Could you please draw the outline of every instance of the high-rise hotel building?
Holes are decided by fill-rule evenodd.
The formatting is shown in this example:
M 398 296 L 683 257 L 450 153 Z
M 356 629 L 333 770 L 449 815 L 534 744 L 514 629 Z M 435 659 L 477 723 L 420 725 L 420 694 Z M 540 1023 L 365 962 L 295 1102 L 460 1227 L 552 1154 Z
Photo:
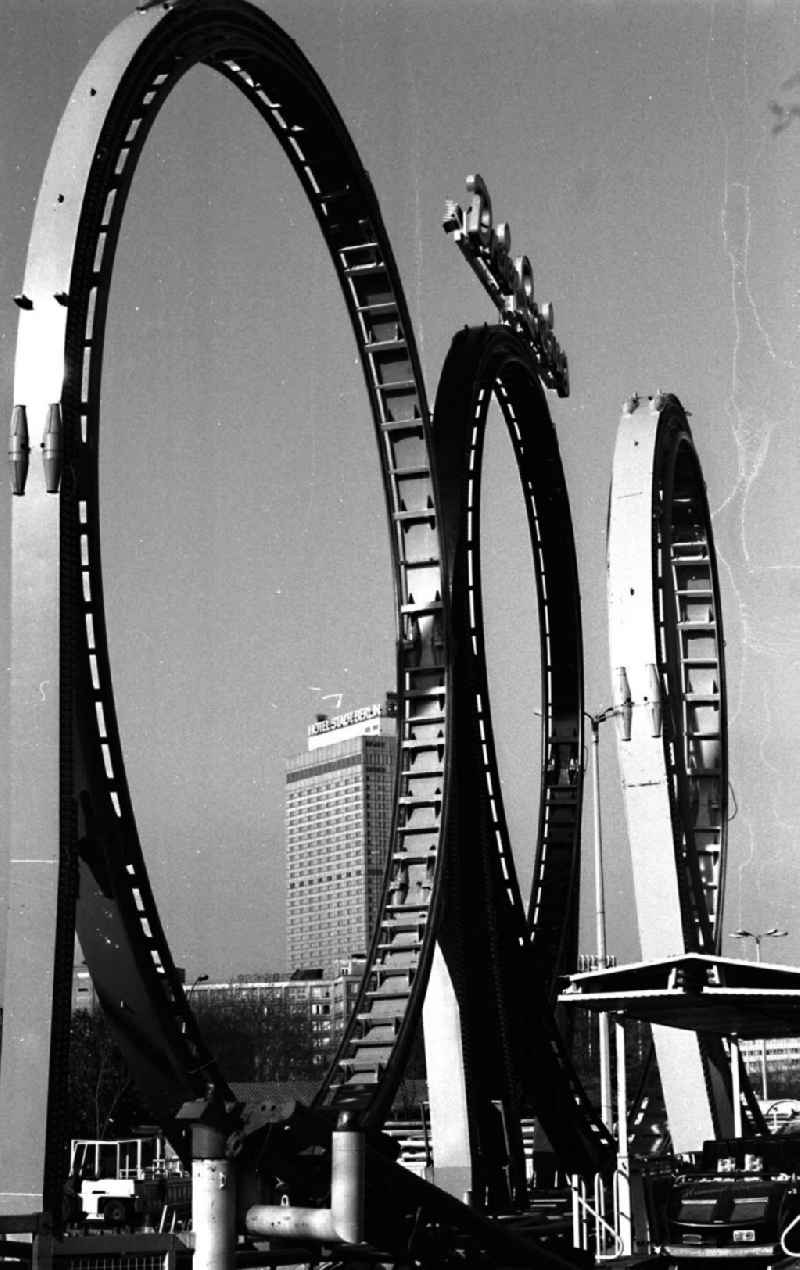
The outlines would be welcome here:
M 329 718 L 321 717 L 309 727 L 306 751 L 288 760 L 286 773 L 287 949 L 289 970 L 314 967 L 327 976 L 335 976 L 352 955 L 367 952 L 379 906 L 390 840 L 397 748 L 396 704 L 390 694 L 383 705 L 372 705 Z

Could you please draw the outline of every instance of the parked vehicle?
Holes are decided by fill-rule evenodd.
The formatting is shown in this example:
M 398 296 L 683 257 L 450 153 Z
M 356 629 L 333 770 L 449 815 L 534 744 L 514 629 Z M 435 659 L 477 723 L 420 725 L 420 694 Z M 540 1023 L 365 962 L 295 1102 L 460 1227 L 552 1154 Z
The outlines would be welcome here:
M 73 1190 L 80 1203 L 80 1219 L 87 1223 L 108 1226 L 152 1227 L 156 1229 L 171 1229 L 188 1223 L 191 1211 L 191 1179 L 160 1133 L 149 1133 L 126 1139 L 76 1139 L 71 1142 L 70 1176 Z
M 800 1254 L 800 1223 L 786 1234 L 788 1228 L 800 1215 L 800 1143 L 796 1138 L 772 1137 L 706 1142 L 699 1163 L 678 1174 L 672 1185 L 667 1207 L 667 1235 L 661 1251 L 674 1265 L 702 1259 L 741 1259 L 771 1261 L 784 1257 L 787 1248 Z

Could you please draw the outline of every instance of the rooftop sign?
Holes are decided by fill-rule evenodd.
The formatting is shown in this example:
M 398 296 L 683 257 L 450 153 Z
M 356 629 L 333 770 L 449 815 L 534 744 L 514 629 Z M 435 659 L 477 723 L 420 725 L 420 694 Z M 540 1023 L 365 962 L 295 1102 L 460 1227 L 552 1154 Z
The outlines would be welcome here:
M 384 715 L 388 717 L 393 713 L 384 705 L 374 704 L 334 716 L 321 719 L 308 727 L 308 736 L 312 737 L 367 721 Z

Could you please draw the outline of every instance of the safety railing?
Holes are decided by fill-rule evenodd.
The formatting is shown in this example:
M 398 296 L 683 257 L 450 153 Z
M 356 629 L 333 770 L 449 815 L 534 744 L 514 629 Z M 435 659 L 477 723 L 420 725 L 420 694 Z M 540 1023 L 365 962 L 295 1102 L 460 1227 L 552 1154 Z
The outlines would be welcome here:
M 786 1227 L 782 1232 L 780 1242 L 781 1249 L 786 1257 L 796 1259 L 800 1258 L 800 1247 L 793 1250 L 788 1247 L 786 1241 L 787 1236 L 800 1224 L 800 1214 L 798 1214 Z
M 572 1202 L 573 1245 L 582 1251 L 591 1253 L 597 1263 L 614 1260 L 630 1254 L 632 1249 L 631 1231 L 630 1188 L 627 1167 L 617 1170 L 608 1182 L 599 1175 L 594 1175 L 590 1185 L 579 1175 L 571 1175 L 570 1182 Z

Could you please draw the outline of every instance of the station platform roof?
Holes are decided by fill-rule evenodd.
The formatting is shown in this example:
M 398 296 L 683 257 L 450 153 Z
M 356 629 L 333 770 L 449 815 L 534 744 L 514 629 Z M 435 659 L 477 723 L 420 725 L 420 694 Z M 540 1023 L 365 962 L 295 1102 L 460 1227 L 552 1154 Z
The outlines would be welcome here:
M 696 953 L 684 953 L 661 961 L 636 963 L 573 975 L 557 1000 L 563 1005 L 614 1014 L 671 1027 L 750 1038 L 794 1037 L 800 1035 L 800 969 Z

